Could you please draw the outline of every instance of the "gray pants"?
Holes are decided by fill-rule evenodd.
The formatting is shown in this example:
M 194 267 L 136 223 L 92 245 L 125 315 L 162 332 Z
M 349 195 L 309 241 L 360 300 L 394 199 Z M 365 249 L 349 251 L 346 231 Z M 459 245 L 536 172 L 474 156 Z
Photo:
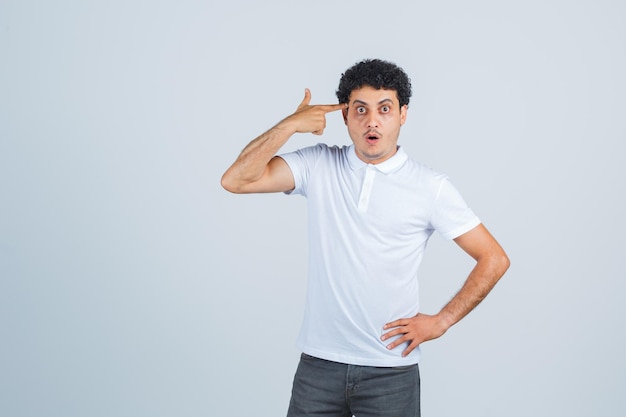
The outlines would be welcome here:
M 420 380 L 418 364 L 396 367 L 375 367 L 351 365 L 329 361 L 302 354 L 294 379 L 291 399 L 287 417 L 323 416 L 335 417 L 420 417 Z

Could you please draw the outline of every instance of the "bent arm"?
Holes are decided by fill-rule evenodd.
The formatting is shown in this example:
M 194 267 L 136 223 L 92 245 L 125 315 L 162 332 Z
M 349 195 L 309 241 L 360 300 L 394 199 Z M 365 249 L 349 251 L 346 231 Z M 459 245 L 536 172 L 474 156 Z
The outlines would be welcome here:
M 482 224 L 453 240 L 467 253 L 476 260 L 476 264 L 470 273 L 464 284 L 457 294 L 448 302 L 438 314 L 443 324 L 445 331 L 459 321 L 475 308 L 489 293 L 504 274 L 510 265 L 510 261 L 504 250 L 486 228 Z
M 436 315 L 430 315 L 419 313 L 415 317 L 399 319 L 385 325 L 384 329 L 389 331 L 380 337 L 383 341 L 397 335 L 402 335 L 386 347 L 392 349 L 406 342 L 410 343 L 403 352 L 403 356 L 407 355 L 423 342 L 440 337 L 452 326 L 458 322 L 470 312 L 485 298 L 509 267 L 510 262 L 504 250 L 482 224 L 453 240 L 467 253 L 476 260 L 476 264 L 470 273 L 463 286 L 449 302 Z
M 311 98 L 311 92 L 306 88 L 304 98 L 295 112 L 255 139 L 247 145 L 233 164 L 223 175 L 221 181 L 222 186 L 227 190 L 234 193 L 283 192 L 293 190 L 295 185 L 293 175 L 286 162 L 281 158 L 275 156 L 278 151 L 289 139 L 295 133 L 313 133 L 321 136 L 326 125 L 326 114 L 344 108 L 344 104 L 322 105 L 309 105 Z
M 280 192 L 291 191 L 294 187 L 294 179 L 290 169 L 283 159 L 275 156 L 278 151 L 295 132 L 290 130 L 288 126 L 278 124 L 254 140 L 246 146 L 237 159 L 223 175 L 220 184 L 227 190 L 234 193 L 247 193 Z

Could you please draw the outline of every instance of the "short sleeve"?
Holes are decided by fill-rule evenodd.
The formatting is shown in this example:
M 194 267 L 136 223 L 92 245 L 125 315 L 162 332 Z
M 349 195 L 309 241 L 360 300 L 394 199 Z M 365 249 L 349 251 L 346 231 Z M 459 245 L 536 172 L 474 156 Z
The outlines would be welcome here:
M 465 201 L 459 192 L 450 182 L 447 178 L 443 178 L 440 184 L 434 203 L 431 218 L 431 223 L 434 229 L 438 231 L 444 239 L 451 240 L 469 231 L 477 226 L 481 223 L 479 219 Z
M 295 188 L 291 191 L 285 193 L 287 194 L 299 194 L 305 196 L 307 195 L 308 184 L 311 172 L 325 148 L 325 144 L 317 144 L 317 145 L 300 149 L 295 151 L 279 155 L 277 155 L 285 161 L 291 170 L 294 178 Z

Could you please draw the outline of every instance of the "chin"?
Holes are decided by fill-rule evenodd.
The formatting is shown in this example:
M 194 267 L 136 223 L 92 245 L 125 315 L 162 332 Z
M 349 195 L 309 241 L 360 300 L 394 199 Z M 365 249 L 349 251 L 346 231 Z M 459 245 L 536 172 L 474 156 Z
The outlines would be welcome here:
M 370 162 L 377 161 L 383 158 L 384 158 L 384 154 L 377 154 L 363 153 L 363 157 L 369 161 Z

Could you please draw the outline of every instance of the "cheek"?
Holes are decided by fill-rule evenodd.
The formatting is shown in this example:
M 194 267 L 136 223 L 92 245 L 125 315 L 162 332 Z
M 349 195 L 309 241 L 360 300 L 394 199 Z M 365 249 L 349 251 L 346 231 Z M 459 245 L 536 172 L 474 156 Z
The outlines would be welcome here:
M 393 124 L 398 124 L 396 123 L 402 124 L 404 121 L 402 116 L 403 115 L 395 113 L 397 114 L 391 114 L 387 115 L 386 114 L 384 118 L 385 122 Z
M 351 115 L 346 118 L 346 125 L 349 126 L 353 126 L 355 127 L 360 125 L 364 119 L 363 117 L 359 117 L 358 115 Z

